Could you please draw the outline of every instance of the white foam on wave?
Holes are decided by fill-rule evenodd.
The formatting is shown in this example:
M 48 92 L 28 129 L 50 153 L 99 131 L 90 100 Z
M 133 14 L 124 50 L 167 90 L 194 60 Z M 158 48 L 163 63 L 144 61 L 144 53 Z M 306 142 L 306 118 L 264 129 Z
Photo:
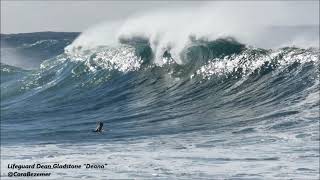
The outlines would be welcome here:
M 239 73 L 244 76 L 250 75 L 251 73 L 260 68 L 267 63 L 274 63 L 277 67 L 278 71 L 282 70 L 289 65 L 297 62 L 303 64 L 303 63 L 312 62 L 319 63 L 319 51 L 311 49 L 307 50 L 295 49 L 288 51 L 281 49 L 273 51 L 270 50 L 265 56 L 263 53 L 255 54 L 251 52 L 255 49 L 249 49 L 238 55 L 225 56 L 223 59 L 217 58 L 210 61 L 205 65 L 204 65 L 197 70 L 195 74 L 200 76 L 205 79 L 209 79 L 213 76 L 226 76 L 231 73 L 236 72 L 240 69 L 241 70 Z
M 130 46 L 122 45 L 121 46 L 113 47 L 110 46 L 106 47 L 100 47 L 93 49 L 88 49 L 84 51 L 80 51 L 73 53 L 67 52 L 68 58 L 72 61 L 79 61 L 83 62 L 88 68 L 90 72 L 96 72 L 97 68 L 101 68 L 109 70 L 117 70 L 125 73 L 130 71 L 134 71 L 139 69 L 142 63 L 141 57 L 136 56 L 134 48 Z

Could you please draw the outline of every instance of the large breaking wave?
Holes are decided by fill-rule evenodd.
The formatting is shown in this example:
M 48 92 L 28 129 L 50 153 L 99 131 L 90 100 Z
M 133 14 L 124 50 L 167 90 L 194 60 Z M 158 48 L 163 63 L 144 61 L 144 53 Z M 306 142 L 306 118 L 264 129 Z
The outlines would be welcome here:
M 318 95 L 319 81 L 319 50 L 315 48 L 304 49 L 291 47 L 270 50 L 248 47 L 232 38 L 218 39 L 213 41 L 195 40 L 182 50 L 181 55 L 182 64 L 177 63 L 168 51 L 164 52 L 161 58 L 162 63 L 154 62 L 155 56 L 149 42 L 140 38 L 121 40 L 121 44 L 117 46 L 100 46 L 96 48 L 82 51 L 67 52 L 43 62 L 39 70 L 28 71 L 6 65 L 1 66 L 2 79 L 1 84 L 2 111 L 3 122 L 16 122 L 29 124 L 36 129 L 41 128 L 43 119 L 54 128 L 34 133 L 34 129 L 26 130 L 15 130 L 5 129 L 1 132 L 6 139 L 18 137 L 20 133 L 31 132 L 24 135 L 24 139 L 46 141 L 62 141 L 85 140 L 98 137 L 88 136 L 88 127 L 98 119 L 102 119 L 114 129 L 107 137 L 135 137 L 147 135 L 181 133 L 190 131 L 215 130 L 226 128 L 236 132 L 241 125 L 245 129 L 249 127 L 253 128 L 262 121 L 268 122 L 265 128 L 274 130 L 285 128 L 302 128 L 317 121 L 319 115 L 318 111 L 319 99 Z

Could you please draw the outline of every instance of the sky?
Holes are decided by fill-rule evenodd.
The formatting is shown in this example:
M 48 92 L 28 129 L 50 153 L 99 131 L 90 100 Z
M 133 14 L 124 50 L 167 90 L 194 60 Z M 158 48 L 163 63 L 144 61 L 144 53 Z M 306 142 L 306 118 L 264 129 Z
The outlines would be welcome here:
M 172 2 L 164 1 L 111 1 L 46 1 L 5 1 L 1 0 L 1 33 L 14 33 L 29 32 L 50 31 L 81 32 L 96 24 L 107 21 L 114 21 L 128 18 L 136 13 L 140 14 L 146 11 L 151 12 L 154 10 L 163 9 L 167 10 L 189 8 L 196 8 L 208 2 L 184 1 L 176 1 Z M 319 1 L 301 1 L 303 2 L 291 1 L 293 2 L 288 2 L 286 6 L 290 7 L 293 11 L 297 11 L 300 15 L 296 17 L 301 19 L 300 22 L 307 24 L 319 24 Z M 277 7 L 277 2 L 275 2 L 273 6 Z
M 132 14 L 140 13 L 145 10 L 152 11 L 152 9 L 168 9 L 194 6 L 198 3 L 189 1 L 185 2 L 176 1 L 178 2 L 152 1 L 85 1 L 27 1 L 5 1 L 1 0 L 1 33 L 33 32 L 40 31 L 82 31 L 93 25 L 106 21 L 111 21 L 128 18 Z

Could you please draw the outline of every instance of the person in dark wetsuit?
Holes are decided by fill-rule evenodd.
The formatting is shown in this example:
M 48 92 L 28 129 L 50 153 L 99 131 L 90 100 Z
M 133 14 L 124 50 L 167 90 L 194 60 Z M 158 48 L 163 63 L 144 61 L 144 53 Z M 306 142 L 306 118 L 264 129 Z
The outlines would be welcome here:
M 103 127 L 103 123 L 102 122 L 98 122 L 98 125 L 94 131 L 95 132 L 102 132 Z

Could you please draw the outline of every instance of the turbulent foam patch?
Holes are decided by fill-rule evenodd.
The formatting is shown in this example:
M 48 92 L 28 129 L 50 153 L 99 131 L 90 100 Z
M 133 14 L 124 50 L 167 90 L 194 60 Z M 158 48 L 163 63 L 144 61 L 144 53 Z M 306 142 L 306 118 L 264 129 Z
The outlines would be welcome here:
M 290 173 L 290 177 L 300 179 L 306 179 L 306 175 L 296 170 L 301 166 L 310 168 L 309 177 L 314 178 L 318 177 L 317 158 L 317 146 L 311 137 L 305 139 L 297 138 L 291 134 L 272 133 L 272 135 L 265 133 L 249 133 L 245 135 L 239 134 L 217 134 L 214 132 L 207 132 L 203 133 L 192 133 L 172 136 L 161 136 L 154 138 L 136 139 L 131 139 L 128 141 L 108 141 L 103 143 L 87 144 L 55 144 L 10 146 L 0 147 L 4 154 L 1 158 L 1 171 L 8 174 L 7 164 L 29 164 L 38 163 L 43 165 L 64 164 L 82 165 L 87 163 L 94 164 L 108 164 L 102 169 L 86 169 L 83 165 L 81 169 L 42 169 L 42 171 L 47 171 L 53 173 L 48 179 L 57 179 L 65 177 L 69 179 L 79 179 L 79 177 L 90 179 L 128 178 L 149 179 L 161 178 L 166 179 L 197 179 L 201 178 L 208 179 L 231 179 L 235 177 L 252 178 L 261 178 L 261 174 L 270 178 L 281 176 L 283 173 L 288 174 Z M 305 158 L 296 158 L 306 155 L 304 148 L 309 142 L 312 149 L 307 154 L 316 156 L 306 163 Z M 285 167 L 275 171 L 275 168 L 279 169 L 285 163 Z M 25 172 L 30 169 L 21 169 L 20 171 Z M 288 150 L 292 155 L 287 156 Z M 212 167 L 215 167 L 215 171 L 212 171 Z

